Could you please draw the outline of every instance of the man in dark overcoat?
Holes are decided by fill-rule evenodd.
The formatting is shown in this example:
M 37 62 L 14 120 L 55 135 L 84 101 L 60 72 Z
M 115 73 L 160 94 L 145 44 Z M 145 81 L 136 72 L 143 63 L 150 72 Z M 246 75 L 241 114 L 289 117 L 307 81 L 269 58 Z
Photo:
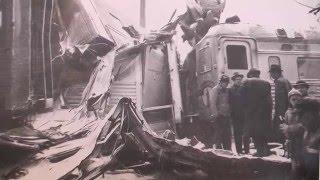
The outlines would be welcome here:
M 252 137 L 254 141 L 255 147 L 257 150 L 256 156 L 265 156 L 269 155 L 270 151 L 267 144 L 269 135 L 271 128 L 272 105 L 271 86 L 269 82 L 260 79 L 260 71 L 256 69 L 250 69 L 247 75 L 248 79 L 243 82 L 243 90 L 242 92 L 244 100 L 245 106 L 245 136 Z
M 238 154 L 243 153 L 248 154 L 249 152 L 249 138 L 243 136 L 244 121 L 245 119 L 244 103 L 243 98 L 241 93 L 242 89 L 242 81 L 244 76 L 241 74 L 237 72 L 235 72 L 232 77 L 233 84 L 230 89 L 230 101 L 231 115 L 233 128 L 235 144 L 236 146 L 236 150 Z

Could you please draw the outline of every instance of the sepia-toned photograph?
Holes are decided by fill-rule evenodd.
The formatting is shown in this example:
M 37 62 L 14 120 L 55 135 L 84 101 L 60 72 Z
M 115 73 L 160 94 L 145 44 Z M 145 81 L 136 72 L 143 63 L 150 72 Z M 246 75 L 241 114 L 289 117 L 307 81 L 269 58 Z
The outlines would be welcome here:
M 320 122 L 320 0 L 0 0 L 0 180 L 319 180 Z

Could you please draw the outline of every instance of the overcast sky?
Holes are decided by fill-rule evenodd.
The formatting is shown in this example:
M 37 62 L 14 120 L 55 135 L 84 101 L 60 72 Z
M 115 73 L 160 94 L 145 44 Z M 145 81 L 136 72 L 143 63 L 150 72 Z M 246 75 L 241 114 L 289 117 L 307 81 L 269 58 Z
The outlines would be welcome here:
M 255 23 L 255 24 L 270 25 L 297 28 L 306 28 L 312 26 L 318 26 L 319 22 L 316 22 L 316 16 L 307 13 L 310 9 L 299 4 L 294 0 L 227 0 L 226 7 L 222 15 L 221 20 L 234 15 L 238 15 L 242 22 Z M 168 20 L 174 9 L 178 9 L 178 12 L 184 12 L 185 8 L 185 0 L 146 0 L 146 13 L 147 17 L 146 21 L 147 29 L 157 29 L 168 22 Z M 139 24 L 139 0 L 107 0 L 111 6 L 115 9 L 125 13 L 125 17 L 134 23 Z M 296 0 L 299 1 L 305 1 L 305 4 L 311 5 L 318 0 Z
M 297 29 L 301 29 L 306 28 L 312 26 L 319 26 L 319 23 L 316 21 L 317 17 L 312 14 L 307 14 L 310 9 L 297 3 L 295 0 L 227 0 L 227 5 L 223 14 L 223 18 L 230 15 L 234 14 L 238 14 L 240 18 L 243 22 L 256 23 L 266 25 L 271 25 L 278 26 L 289 27 Z
M 221 16 L 221 22 L 224 22 L 225 18 L 235 15 L 239 15 L 241 22 L 265 25 L 270 26 L 275 26 L 279 28 L 284 28 L 289 27 L 298 30 L 306 29 L 312 27 L 320 28 L 320 24 L 317 20 L 317 16 L 312 14 L 308 14 L 309 8 L 297 3 L 296 1 L 302 2 L 310 6 L 316 6 L 317 0 L 226 0 L 226 6 Z M 177 9 L 180 14 L 186 11 L 185 0 L 146 0 L 146 29 L 150 30 L 154 30 L 158 29 L 167 23 L 174 10 Z M 106 0 L 111 7 L 121 13 L 121 18 L 134 24 L 139 25 L 139 4 L 140 0 Z M 178 39 L 178 47 L 183 60 L 186 54 L 190 49 L 189 45 L 182 43 L 181 39 Z

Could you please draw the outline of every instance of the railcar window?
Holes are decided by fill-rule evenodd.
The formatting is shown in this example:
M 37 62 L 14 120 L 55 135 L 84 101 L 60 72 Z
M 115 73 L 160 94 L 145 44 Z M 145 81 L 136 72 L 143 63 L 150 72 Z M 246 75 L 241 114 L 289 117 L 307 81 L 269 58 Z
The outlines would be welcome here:
M 299 58 L 297 59 L 297 63 L 299 78 L 304 79 L 320 79 L 320 70 L 319 72 L 320 66 L 320 58 L 302 57 L 304 58 Z
M 280 58 L 277 56 L 269 56 L 268 59 L 269 64 L 269 68 L 272 66 L 270 65 L 275 65 L 273 64 L 280 65 L 281 67 Z
M 242 45 L 228 45 L 226 48 L 227 55 L 228 69 L 248 69 L 248 65 L 247 56 L 246 47 Z

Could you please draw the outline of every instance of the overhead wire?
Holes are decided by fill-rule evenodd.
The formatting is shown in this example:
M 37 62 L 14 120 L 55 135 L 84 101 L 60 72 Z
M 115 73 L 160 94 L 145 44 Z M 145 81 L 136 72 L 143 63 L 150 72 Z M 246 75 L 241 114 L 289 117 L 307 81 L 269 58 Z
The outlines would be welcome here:
M 295 2 L 305 7 L 312 9 L 316 8 L 302 3 L 297 0 L 292 0 Z
M 132 38 L 128 35 L 126 35 L 113 27 L 107 24 L 104 26 L 106 26 L 112 30 L 119 35 L 125 38 Z

